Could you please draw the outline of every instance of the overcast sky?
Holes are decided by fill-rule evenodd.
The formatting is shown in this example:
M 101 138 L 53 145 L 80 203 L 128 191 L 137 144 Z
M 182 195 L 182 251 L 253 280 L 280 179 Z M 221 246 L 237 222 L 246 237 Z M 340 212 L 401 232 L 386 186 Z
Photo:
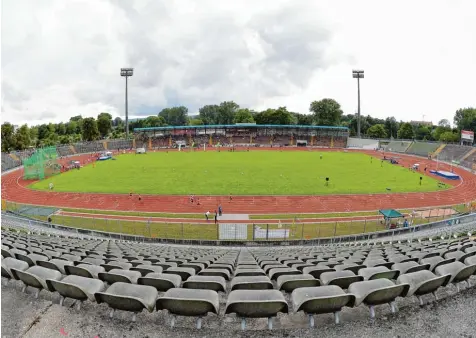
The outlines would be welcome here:
M 16 124 L 67 121 L 73 115 L 94 116 L 105 110 L 115 116 L 124 116 L 124 80 L 119 73 L 120 67 L 134 67 L 134 74 L 129 83 L 129 109 L 131 117 L 157 114 L 164 106 L 185 105 L 193 115 L 203 105 L 232 100 L 243 106 L 257 110 L 285 106 L 292 111 L 307 113 L 311 101 L 329 97 L 338 100 L 346 114 L 356 113 L 357 103 L 357 85 L 351 74 L 352 68 L 365 69 L 365 79 L 361 82 L 362 114 L 383 118 L 390 116 L 405 120 L 430 120 L 437 122 L 443 118 L 452 119 L 456 109 L 476 105 L 476 0 L 402 0 L 398 1 L 366 0 L 243 0 L 237 1 L 205 0 L 3 0 L 1 24 L 2 70 L 2 120 Z

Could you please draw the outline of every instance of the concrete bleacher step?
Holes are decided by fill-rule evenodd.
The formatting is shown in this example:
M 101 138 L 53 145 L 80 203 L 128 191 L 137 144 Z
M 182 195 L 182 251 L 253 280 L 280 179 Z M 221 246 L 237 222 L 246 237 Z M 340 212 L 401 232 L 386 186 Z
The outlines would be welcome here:
M 446 147 L 446 144 L 442 144 L 434 151 L 433 156 L 438 156 L 442 150 Z
M 464 161 L 465 160 L 475 153 L 476 152 L 476 148 L 474 148 L 472 149 L 463 156 L 460 161 Z

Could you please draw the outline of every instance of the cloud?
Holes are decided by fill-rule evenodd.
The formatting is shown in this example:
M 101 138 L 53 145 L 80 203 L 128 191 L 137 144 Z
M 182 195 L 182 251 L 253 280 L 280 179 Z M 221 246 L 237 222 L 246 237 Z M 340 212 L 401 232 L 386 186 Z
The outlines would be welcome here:
M 226 2 L 214 0 L 185 0 L 178 2 L 151 0 L 81 0 L 74 1 L 48 0 L 37 1 L 33 0 L 11 1 L 2 3 L 2 119 L 17 123 L 35 123 L 67 120 L 73 115 L 94 116 L 105 110 L 116 116 L 124 115 L 124 79 L 119 76 L 120 67 L 134 67 L 134 75 L 129 80 L 129 111 L 132 116 L 141 116 L 157 113 L 164 107 L 185 104 L 193 114 L 203 105 L 233 100 L 243 106 L 256 109 L 285 106 L 294 111 L 307 112 L 311 101 L 331 96 L 341 103 L 346 113 L 354 113 L 356 108 L 356 85 L 350 74 L 353 67 L 365 68 L 366 77 L 362 82 L 362 113 L 382 117 L 393 115 L 400 119 L 416 119 L 424 114 L 435 122 L 443 117 L 451 120 L 455 110 L 463 106 L 476 106 L 476 35 L 476 4 L 471 1 L 421 0 L 418 4 L 405 0 L 396 5 L 384 5 L 377 0 L 347 1 L 329 1 L 282 0 Z

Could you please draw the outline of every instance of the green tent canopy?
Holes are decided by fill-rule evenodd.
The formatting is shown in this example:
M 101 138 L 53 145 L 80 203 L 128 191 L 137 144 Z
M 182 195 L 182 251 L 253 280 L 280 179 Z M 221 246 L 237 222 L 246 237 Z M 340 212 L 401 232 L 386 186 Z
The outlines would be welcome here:
M 379 210 L 379 213 L 383 215 L 386 219 L 397 218 L 401 218 L 405 216 L 396 210 L 392 209 L 381 209 L 383 210 Z

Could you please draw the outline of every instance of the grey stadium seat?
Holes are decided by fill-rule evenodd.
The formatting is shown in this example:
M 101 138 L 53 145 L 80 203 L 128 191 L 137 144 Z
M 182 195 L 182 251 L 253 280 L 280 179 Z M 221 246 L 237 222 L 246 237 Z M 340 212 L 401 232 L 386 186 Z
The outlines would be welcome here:
M 400 275 L 403 274 L 415 272 L 423 270 L 429 270 L 431 266 L 429 263 L 421 265 L 413 261 L 408 261 L 410 262 L 397 263 L 392 266 L 393 271 L 394 270 L 398 270 Z
M 454 262 L 455 260 L 454 258 L 448 259 L 444 259 L 440 256 L 436 256 L 434 257 L 427 258 L 420 260 L 421 264 L 430 264 L 429 270 L 433 272 L 434 272 L 437 267 L 441 265 L 443 265 Z
M 273 289 L 273 285 L 270 279 L 266 276 L 240 276 L 234 277 L 231 281 L 231 291 L 236 290 L 262 290 Z
M 37 298 L 41 290 L 45 289 L 49 291 L 53 291 L 46 283 L 46 279 L 57 280 L 61 280 L 62 276 L 60 272 L 50 269 L 38 266 L 33 266 L 28 269 L 23 271 L 11 268 L 12 273 L 15 275 L 25 284 L 22 291 L 25 292 L 28 286 L 38 289 L 34 297 Z
M 235 277 L 241 276 L 239 277 L 254 276 L 266 276 L 265 272 L 260 268 L 257 265 L 257 268 L 237 268 L 235 271 Z
M 179 288 L 182 281 L 181 276 L 174 274 L 154 273 L 150 273 L 145 276 L 138 278 L 137 283 L 141 285 L 146 285 L 154 287 L 159 291 L 164 292 L 172 288 Z
M 458 261 L 455 262 L 439 266 L 435 269 L 435 273 L 440 276 L 447 275 L 452 275 L 448 282 L 445 286 L 449 283 L 453 283 L 457 286 L 457 290 L 459 291 L 459 287 L 458 283 L 465 281 L 467 281 L 469 287 L 469 279 L 471 275 L 475 273 L 476 269 L 476 264 L 468 266 Z
M 105 271 L 104 267 L 88 264 L 79 264 L 78 266 L 66 265 L 64 267 L 65 271 L 67 275 L 76 275 L 89 278 L 94 278 L 98 279 L 99 277 L 99 273 L 101 273 Z
M 59 281 L 47 279 L 46 282 L 51 290 L 57 291 L 61 296 L 60 305 L 63 305 L 64 298 L 70 298 L 78 300 L 82 302 L 86 300 L 95 301 L 94 293 L 103 291 L 105 287 L 103 282 L 97 279 L 89 278 L 74 275 L 70 275 Z M 81 302 L 78 302 L 78 311 L 80 307 Z
M 409 286 L 408 284 L 400 284 L 396 285 L 391 281 L 387 279 L 377 279 L 373 280 L 353 283 L 349 287 L 349 293 L 354 294 L 356 298 L 354 306 L 358 306 L 363 303 L 369 306 L 371 319 L 375 317 L 375 313 L 374 306 L 377 305 L 389 303 L 393 314 L 397 309 L 394 301 L 397 297 L 407 293 Z
M 126 270 L 118 269 L 113 269 L 108 272 L 102 272 L 98 274 L 99 279 L 100 279 L 110 284 L 113 284 L 117 282 L 136 284 L 139 277 L 141 277 L 141 273 L 137 271 Z
M 434 295 L 435 299 L 438 299 L 436 293 L 437 289 L 442 286 L 447 284 L 452 275 L 437 276 L 431 272 L 427 270 L 422 270 L 414 272 L 400 275 L 397 280 L 397 284 L 406 284 L 410 285 L 407 293 L 401 295 L 405 297 L 409 297 L 415 295 L 418 299 L 421 305 L 423 305 L 423 301 L 422 296 L 431 293 Z
M 155 302 L 158 296 L 158 291 L 154 288 L 150 286 L 130 284 L 128 283 L 117 282 L 112 285 L 104 292 L 99 292 L 95 293 L 95 298 L 97 303 L 107 303 L 112 309 L 110 315 L 111 319 L 115 310 L 120 310 L 134 312 L 132 320 L 135 321 L 137 313 L 142 311 L 145 307 L 150 313 L 154 310 Z
M 307 274 L 301 274 L 297 275 L 282 275 L 277 278 L 277 286 L 278 290 L 283 291 L 290 293 L 294 290 L 298 288 L 307 287 L 313 287 L 320 286 L 320 280 L 316 279 L 311 275 Z
M 399 271 L 397 270 L 391 270 L 384 266 L 376 266 L 374 267 L 365 268 L 360 270 L 359 271 L 359 275 L 363 276 L 365 281 L 366 280 L 370 280 L 382 278 L 387 279 L 395 279 L 399 276 Z
M 283 295 L 278 290 L 234 290 L 236 291 L 231 291 L 228 297 L 225 312 L 225 314 L 235 313 L 242 318 L 242 328 L 244 331 L 246 324 L 245 318 L 268 318 L 268 328 L 272 329 L 272 317 L 275 317 L 279 312 L 288 313 L 288 305 Z
M 304 311 L 309 317 L 310 327 L 314 327 L 314 321 L 313 314 L 334 313 L 336 325 L 340 322 L 340 311 L 345 306 L 353 306 L 355 299 L 354 295 L 345 293 L 340 287 L 333 285 L 328 286 L 312 287 L 307 287 L 295 289 L 292 293 L 291 298 L 293 306 L 295 312 Z
M 163 272 L 163 273 L 168 274 L 174 274 L 179 275 L 182 279 L 182 281 L 186 280 L 191 276 L 195 275 L 195 270 L 192 268 L 191 268 L 171 267 L 164 271 Z
M 190 289 L 174 288 L 168 290 L 164 295 L 164 296 L 157 299 L 156 304 L 157 311 L 165 309 L 174 315 L 198 317 L 197 322 L 197 328 L 201 328 L 201 318 L 211 312 L 218 315 L 219 311 L 219 297 L 217 292 L 210 290 Z M 171 326 L 175 326 L 175 317 L 172 317 Z
M 347 289 L 351 284 L 356 282 L 363 281 L 364 277 L 359 275 L 355 275 L 352 271 L 346 270 L 341 271 L 335 271 L 325 272 L 320 275 L 321 279 L 320 280 L 323 285 L 336 285 L 343 289 Z
M 197 276 L 192 276 L 187 279 L 183 284 L 183 288 L 194 289 L 201 289 L 212 290 L 218 292 L 226 292 L 226 279 L 220 276 L 206 275 L 199 275 Z
M 199 275 L 206 276 L 218 276 L 222 277 L 227 280 L 231 279 L 230 278 L 230 271 L 227 269 L 209 268 L 207 268 L 199 272 Z
M 54 258 L 48 261 L 38 261 L 37 265 L 43 267 L 48 268 L 59 271 L 60 272 L 64 275 L 66 275 L 65 266 L 68 265 L 72 266 L 74 262 Z
M 153 272 L 158 273 L 162 273 L 163 270 L 162 267 L 158 266 L 148 265 L 138 265 L 129 269 L 132 271 L 136 271 L 140 272 L 142 276 L 146 276 L 149 273 Z
M 11 257 L 8 257 L 1 260 L 1 276 L 8 279 L 18 279 L 17 275 L 13 274 L 11 271 L 12 268 L 17 270 L 20 271 L 24 271 L 28 269 L 29 267 L 28 263 L 24 261 Z

